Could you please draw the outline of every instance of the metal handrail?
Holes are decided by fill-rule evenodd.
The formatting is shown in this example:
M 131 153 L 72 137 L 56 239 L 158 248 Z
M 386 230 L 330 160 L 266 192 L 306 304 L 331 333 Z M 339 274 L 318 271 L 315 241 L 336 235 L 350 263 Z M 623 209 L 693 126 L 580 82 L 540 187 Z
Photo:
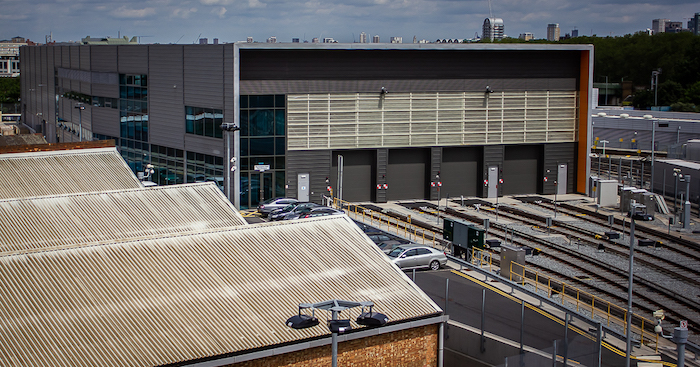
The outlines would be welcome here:
M 625 333 L 628 314 L 626 309 L 562 281 L 557 280 L 547 275 L 540 275 L 540 271 L 512 261 L 510 265 L 509 279 L 513 282 L 513 275 L 520 277 L 520 282 L 516 282 L 524 286 L 526 282 L 534 285 L 536 293 L 541 288 L 547 290 L 548 297 L 558 294 L 561 298 L 562 306 L 566 300 L 575 303 L 577 313 L 582 306 L 591 312 L 591 318 L 595 317 L 597 309 L 607 320 L 607 327 L 612 323 L 623 327 Z M 632 321 L 639 320 L 637 325 L 633 325 L 632 329 L 636 329 L 640 335 L 641 343 L 644 343 L 645 337 L 658 345 L 658 334 L 645 330 L 645 325 L 655 325 L 655 322 L 640 315 L 632 313 Z M 553 287 L 552 282 L 561 286 L 560 290 Z M 582 297 L 590 299 L 590 303 L 581 300 Z M 525 276 L 527 273 L 534 274 L 534 278 Z M 544 277 L 547 281 L 546 285 L 540 278 Z M 624 317 L 615 316 L 615 311 Z M 513 269 L 522 270 L 521 274 Z

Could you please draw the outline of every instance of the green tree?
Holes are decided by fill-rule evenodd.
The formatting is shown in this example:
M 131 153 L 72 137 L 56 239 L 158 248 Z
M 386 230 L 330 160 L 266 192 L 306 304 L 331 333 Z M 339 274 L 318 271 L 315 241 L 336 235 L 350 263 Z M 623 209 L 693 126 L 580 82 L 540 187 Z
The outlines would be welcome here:
M 0 78 L 0 103 L 18 103 L 20 96 L 20 81 L 19 76 L 15 78 Z

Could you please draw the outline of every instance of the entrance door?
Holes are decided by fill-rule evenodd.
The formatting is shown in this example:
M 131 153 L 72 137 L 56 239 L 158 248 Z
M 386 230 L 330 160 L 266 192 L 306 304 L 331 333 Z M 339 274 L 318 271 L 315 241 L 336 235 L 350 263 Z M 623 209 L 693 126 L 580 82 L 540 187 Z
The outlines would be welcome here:
M 566 194 L 567 184 L 567 165 L 565 164 L 559 164 L 558 166 L 557 183 L 557 194 L 561 195 L 562 194 Z
M 304 202 L 308 202 L 310 197 L 309 192 L 310 194 L 309 182 L 310 184 L 309 173 L 302 173 L 298 174 L 297 189 L 298 190 L 297 195 L 297 200 Z
M 497 186 L 499 177 L 498 166 L 489 166 L 488 171 L 488 189 L 487 198 L 496 198 L 498 195 L 498 191 Z

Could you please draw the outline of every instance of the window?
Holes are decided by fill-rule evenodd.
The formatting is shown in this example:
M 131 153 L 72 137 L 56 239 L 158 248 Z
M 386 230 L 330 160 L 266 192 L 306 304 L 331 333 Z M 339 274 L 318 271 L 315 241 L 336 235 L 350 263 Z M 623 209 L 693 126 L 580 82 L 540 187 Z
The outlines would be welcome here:
M 405 253 L 405 257 L 410 257 L 418 255 L 417 254 L 417 250 L 415 249 L 411 249 L 413 250 L 410 250 Z
M 417 255 L 426 255 L 431 254 L 431 251 L 427 249 L 423 248 L 418 248 L 420 249 L 416 249 L 417 253 Z
M 222 110 L 218 109 L 205 108 L 186 106 L 185 109 L 186 119 L 185 123 L 186 133 L 217 138 L 222 138 L 222 131 L 220 127 L 223 122 L 223 114 Z

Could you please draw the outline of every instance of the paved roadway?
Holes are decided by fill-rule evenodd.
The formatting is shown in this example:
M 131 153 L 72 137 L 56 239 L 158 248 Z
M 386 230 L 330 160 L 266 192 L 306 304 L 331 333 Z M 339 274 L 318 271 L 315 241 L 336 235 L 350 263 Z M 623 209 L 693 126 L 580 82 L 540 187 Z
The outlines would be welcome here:
M 511 295 L 492 285 L 458 271 L 443 270 L 439 271 L 421 271 L 416 273 L 416 284 L 441 307 L 445 308 L 445 289 L 446 279 L 449 279 L 449 302 L 447 306 L 447 313 L 452 320 L 480 329 L 481 319 L 482 290 L 486 287 L 486 311 L 485 330 L 492 333 L 519 343 L 520 339 L 521 309 L 520 301 Z M 547 313 L 534 306 L 526 305 L 524 318 L 525 324 L 524 337 L 525 345 L 541 350 L 552 348 L 554 340 L 563 340 L 565 330 L 563 318 Z M 569 340 L 576 339 L 575 343 L 570 345 L 568 356 L 572 361 L 569 365 L 576 365 L 578 360 L 585 365 L 591 365 L 591 359 L 595 361 L 597 350 L 595 339 L 595 333 L 570 325 Z M 604 342 L 602 356 L 603 366 L 624 366 L 624 352 Z M 580 336 L 589 335 L 593 340 Z M 560 357 L 563 349 L 558 348 Z M 451 343 L 448 337 L 447 346 Z

